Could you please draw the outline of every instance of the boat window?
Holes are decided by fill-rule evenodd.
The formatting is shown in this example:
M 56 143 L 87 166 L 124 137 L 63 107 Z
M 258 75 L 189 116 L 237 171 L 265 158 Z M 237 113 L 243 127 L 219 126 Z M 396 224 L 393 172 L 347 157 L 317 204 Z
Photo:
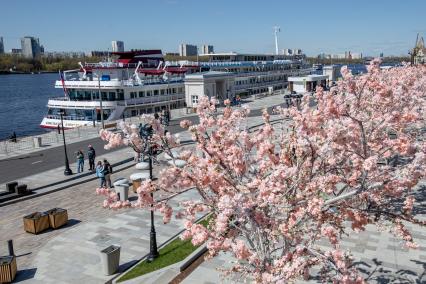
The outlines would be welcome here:
M 123 89 L 117 89 L 117 100 L 124 100 L 124 93 Z
M 94 116 L 95 110 L 97 114 L 98 112 L 98 120 L 100 120 L 100 112 L 98 108 L 98 110 L 92 109 L 63 109 L 64 113 L 63 118 L 66 120 L 81 120 L 92 121 L 94 118 Z M 47 117 L 50 118 L 56 119 L 60 119 L 60 115 L 61 109 L 59 108 L 49 108 Z M 111 110 L 104 110 L 104 118 L 107 119 L 111 112 Z
M 158 90 L 154 90 L 154 96 L 158 96 L 159 92 Z
M 84 91 L 81 90 L 77 91 L 76 101 L 77 100 L 82 100 L 84 96 Z
M 115 101 L 115 92 L 109 92 L 108 99 L 110 101 Z
M 102 98 L 102 100 L 107 100 L 107 92 L 101 92 Z
M 161 95 L 164 95 L 165 94 L 165 90 L 163 89 L 161 89 L 160 93 L 161 91 Z
M 139 93 L 139 97 L 145 97 L 145 92 L 144 91 L 140 91 Z
M 151 91 L 149 89 L 146 94 L 148 95 L 146 96 L 151 96 Z

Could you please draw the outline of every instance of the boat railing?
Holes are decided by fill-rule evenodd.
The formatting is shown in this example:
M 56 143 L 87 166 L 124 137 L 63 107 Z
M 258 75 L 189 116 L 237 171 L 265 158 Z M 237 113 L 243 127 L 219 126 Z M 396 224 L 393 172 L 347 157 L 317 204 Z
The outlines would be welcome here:
M 66 101 L 70 101 L 70 98 L 68 97 L 52 97 L 54 98 L 49 98 L 49 100 Z
M 99 62 L 95 63 L 85 63 L 83 67 L 94 68 L 136 68 L 138 64 L 139 63 L 130 63 L 112 62 Z M 145 67 L 156 67 L 156 66 L 146 63 L 141 63 L 140 68 Z
M 288 60 L 284 60 L 262 61 L 214 61 L 210 62 L 202 61 L 189 61 L 183 60 L 181 61 L 167 61 L 167 64 L 172 65 L 194 66 L 217 67 L 228 67 L 251 66 L 268 65 L 277 64 L 283 64 L 287 65 L 295 62 Z
M 158 96 L 141 98 L 137 98 L 128 100 L 124 103 L 125 102 L 118 102 L 117 105 L 120 106 L 131 106 L 145 104 L 143 105 L 165 102 L 181 100 L 185 100 L 185 94 L 172 94 L 174 95 Z

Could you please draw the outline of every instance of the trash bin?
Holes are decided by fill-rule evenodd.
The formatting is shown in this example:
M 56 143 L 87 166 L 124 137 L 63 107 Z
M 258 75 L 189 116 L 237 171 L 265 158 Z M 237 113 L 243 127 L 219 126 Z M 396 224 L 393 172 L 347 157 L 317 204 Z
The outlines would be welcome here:
M 118 194 L 121 201 L 126 201 L 128 198 L 129 185 L 129 181 L 128 180 L 124 178 L 120 178 L 113 183 L 116 193 Z
M 36 148 L 40 148 L 42 145 L 42 138 L 40 137 L 33 137 L 33 141 L 35 149 Z
M 111 275 L 117 272 L 118 268 L 119 268 L 120 252 L 120 246 L 112 245 L 108 247 L 101 251 L 101 262 L 103 271 L 105 275 Z

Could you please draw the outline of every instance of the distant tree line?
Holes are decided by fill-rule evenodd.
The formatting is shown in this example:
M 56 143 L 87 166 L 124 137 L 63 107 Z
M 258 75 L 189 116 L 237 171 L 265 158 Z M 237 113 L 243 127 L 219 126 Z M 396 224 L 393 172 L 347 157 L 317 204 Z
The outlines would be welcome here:
M 54 57 L 42 57 L 35 59 L 31 59 L 27 58 L 17 55 L 6 54 L 2 54 L 0 57 L 0 71 L 6 72 L 10 71 L 17 72 L 56 72 L 60 70 L 64 70 L 73 69 L 79 68 L 78 62 L 99 62 L 101 58 L 93 57 L 72 58 Z
M 309 57 L 308 56 L 307 61 L 312 64 L 361 64 L 365 63 L 367 59 L 371 59 L 373 58 L 352 59 L 334 59 L 336 58 L 330 59 L 331 58 L 324 59 L 313 57 Z M 396 57 L 392 56 L 390 57 L 385 57 L 381 58 L 383 64 L 384 63 L 395 63 L 410 62 L 410 57 Z

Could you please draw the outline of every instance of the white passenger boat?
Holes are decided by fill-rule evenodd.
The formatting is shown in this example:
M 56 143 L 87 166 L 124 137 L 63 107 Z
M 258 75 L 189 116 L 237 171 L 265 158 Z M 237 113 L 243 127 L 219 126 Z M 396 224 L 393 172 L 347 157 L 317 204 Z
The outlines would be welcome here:
M 202 74 L 208 71 L 219 71 L 232 73 L 234 77 L 232 91 L 225 94 L 214 94 L 221 101 L 237 96 L 243 97 L 247 95 L 269 92 L 286 88 L 288 83 L 287 78 L 291 76 L 298 76 L 310 74 L 312 70 L 301 60 L 286 60 L 282 55 L 223 53 L 210 54 L 203 56 L 203 62 L 191 62 L 187 61 L 169 62 L 164 60 L 161 50 L 139 50 L 135 51 L 112 53 L 114 60 L 105 62 L 80 64 L 80 69 L 63 72 L 62 78 L 56 82 L 54 87 L 64 89 L 65 96 L 49 99 L 47 115 L 43 119 L 40 126 L 46 128 L 57 128 L 61 123 L 59 113 L 63 113 L 64 129 L 101 123 L 102 115 L 105 122 L 114 121 L 124 117 L 137 116 L 142 114 L 159 112 L 165 109 L 170 110 L 186 107 L 185 90 L 185 77 L 190 74 Z

